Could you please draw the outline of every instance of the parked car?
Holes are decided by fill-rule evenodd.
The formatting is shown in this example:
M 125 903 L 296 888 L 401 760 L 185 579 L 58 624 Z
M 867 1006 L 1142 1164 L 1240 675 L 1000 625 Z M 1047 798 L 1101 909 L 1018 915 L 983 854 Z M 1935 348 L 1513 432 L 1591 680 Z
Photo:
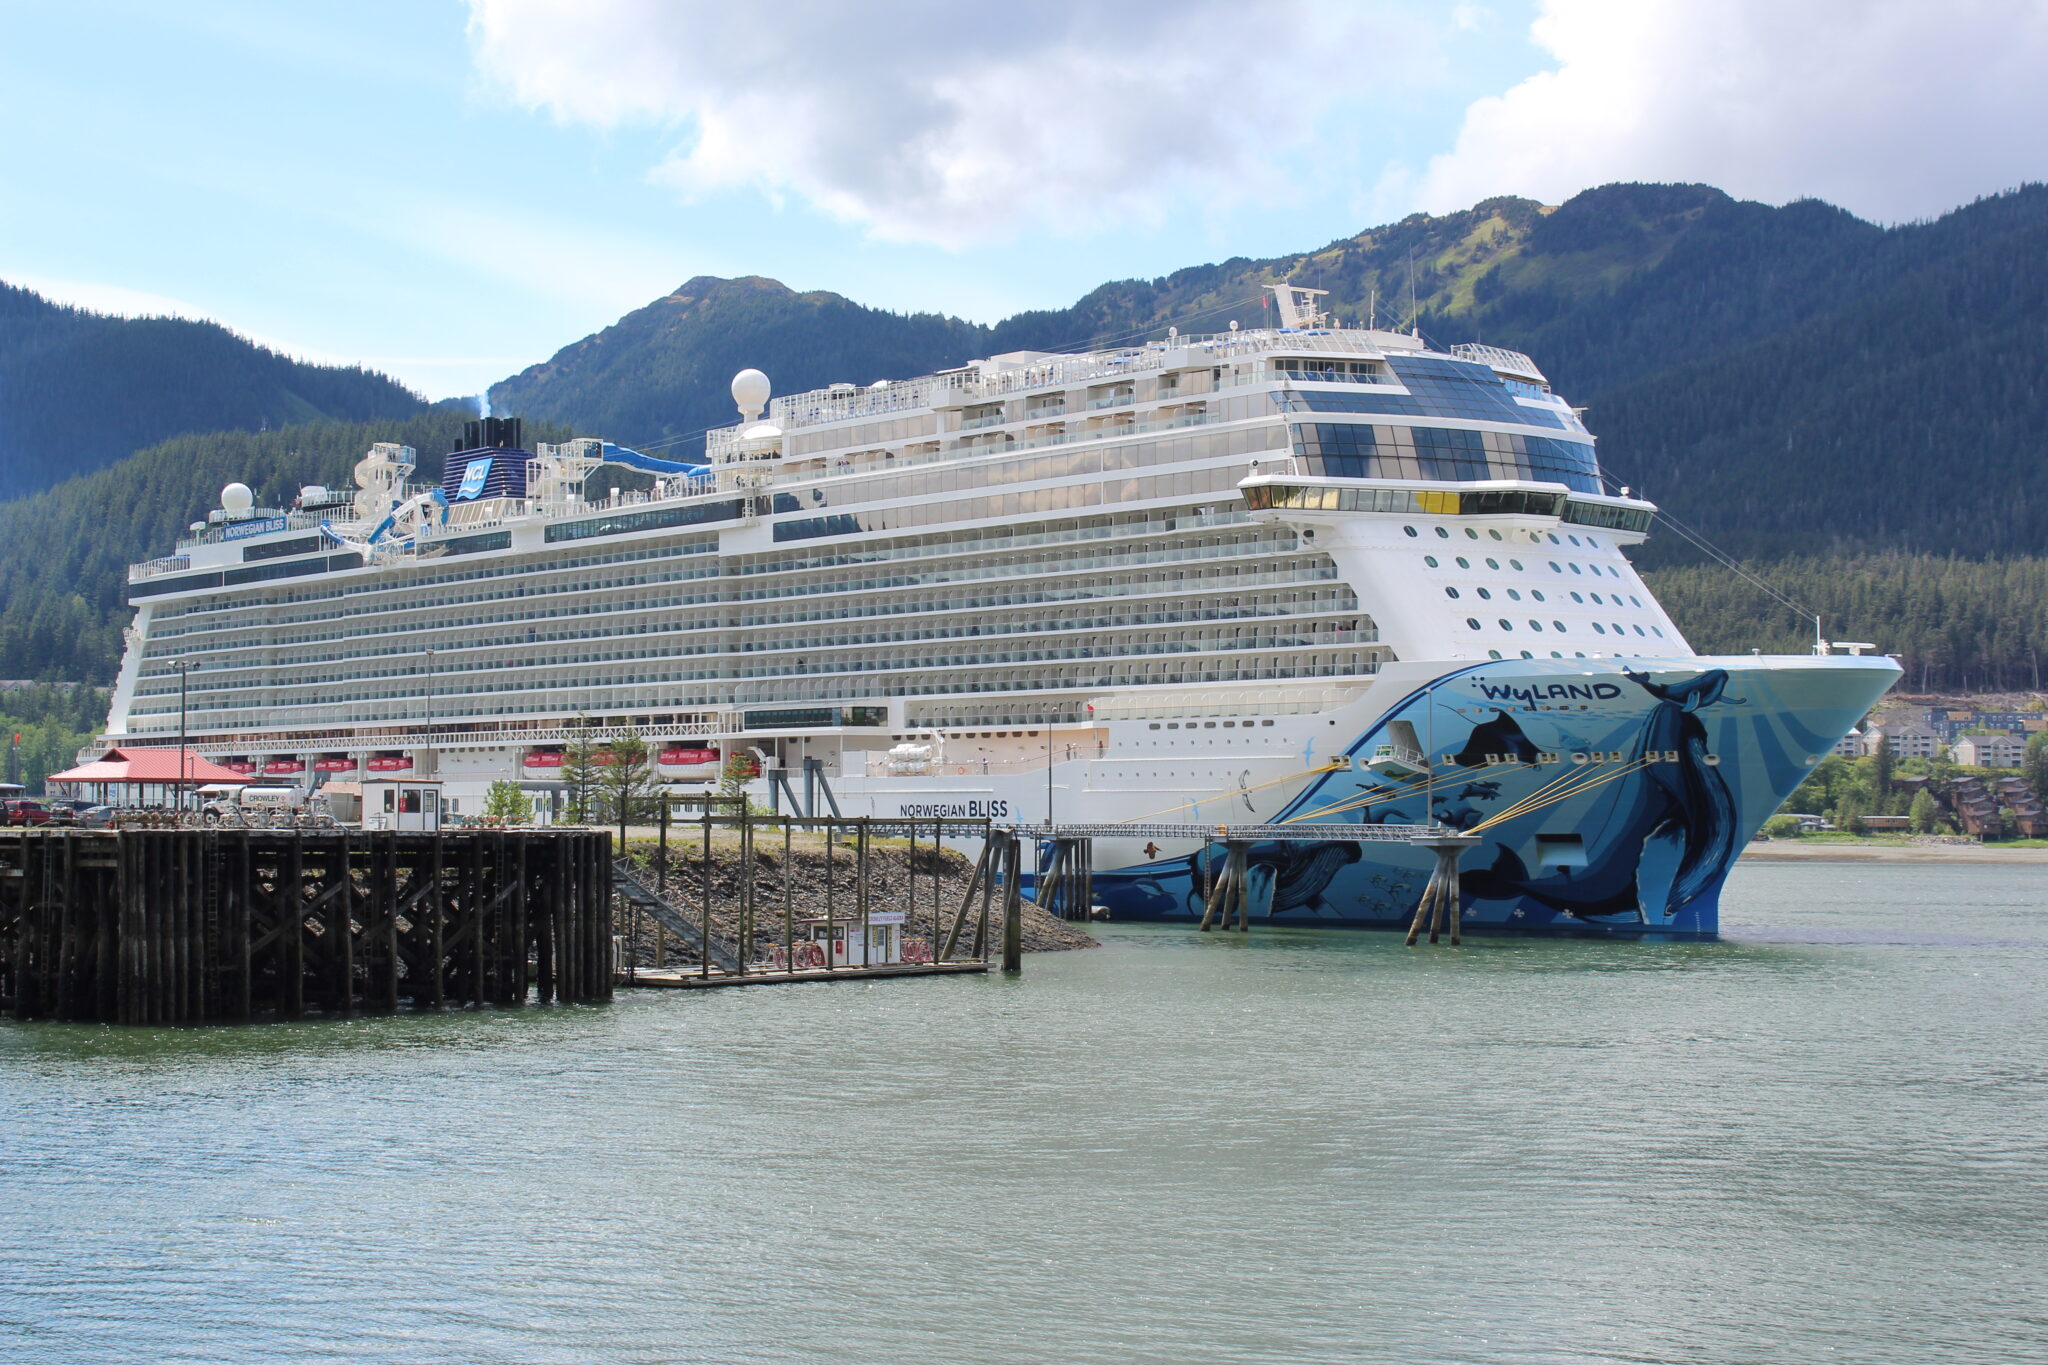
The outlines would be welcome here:
M 82 828 L 107 828 L 112 827 L 119 808 L 111 805 L 94 805 L 77 812 L 77 825 Z
M 21 798 L 11 798 L 0 802 L 0 825 L 19 827 L 48 825 L 52 820 L 52 814 L 44 804 L 36 800 Z

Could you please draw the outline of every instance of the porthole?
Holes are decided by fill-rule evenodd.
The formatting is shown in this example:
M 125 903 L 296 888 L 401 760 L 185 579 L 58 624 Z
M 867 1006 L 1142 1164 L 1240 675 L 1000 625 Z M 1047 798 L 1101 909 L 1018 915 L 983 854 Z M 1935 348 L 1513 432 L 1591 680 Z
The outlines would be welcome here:
M 1500 531 L 1496 529 L 1489 529 L 1489 535 L 1496 541 L 1502 541 L 1503 537 Z
M 1468 539 L 1476 540 L 1479 538 L 1477 530 L 1469 527 L 1464 529 Z
M 1640 636 L 1644 636 L 1646 633 L 1643 626 L 1639 624 L 1633 627 L 1636 633 Z
M 1636 607 L 1641 608 L 1643 604 L 1638 597 L 1631 595 L 1630 600 Z
M 1663 634 L 1661 628 L 1652 626 L 1652 629 L 1654 634 L 1659 638 L 1663 638 Z
M 1459 590 L 1455 587 L 1446 587 L 1445 591 L 1448 598 L 1457 599 L 1460 595 Z
M 1604 604 L 1601 595 L 1595 591 L 1589 594 L 1591 602 L 1598 604 Z
M 1560 651 L 1552 650 L 1549 657 L 1561 659 L 1563 656 Z
M 1467 623 L 1470 628 L 1476 631 L 1482 628 L 1478 619 L 1474 618 L 1468 618 Z
M 1570 571 L 1575 575 L 1583 573 L 1581 567 L 1578 563 L 1574 562 L 1570 564 Z
M 1475 590 L 1478 596 L 1484 600 L 1491 600 L 1491 593 L 1489 589 L 1481 587 Z
M 1512 631 L 1513 627 L 1510 621 L 1505 618 L 1500 618 L 1498 622 L 1500 628 L 1506 631 Z
M 1431 568 L 1439 567 L 1439 561 L 1434 555 L 1425 555 L 1424 558 L 1426 565 Z
M 1549 543 L 1555 545 L 1560 543 L 1557 535 L 1553 533 L 1546 533 Z
M 1553 571 L 1560 574 L 1564 571 L 1559 564 L 1555 561 L 1551 561 L 1549 564 Z
M 1613 632 L 1618 635 L 1625 635 L 1626 631 L 1625 627 L 1620 623 L 1612 623 Z
M 1577 546 L 1581 545 L 1580 539 L 1575 535 L 1568 535 L 1567 538 L 1572 546 Z
M 1524 659 L 1531 659 L 1534 657 L 1531 651 L 1523 650 L 1520 655 Z
M 1528 624 L 1533 631 L 1540 633 L 1543 628 L 1539 620 L 1531 619 Z
M 1510 599 L 1518 601 L 1522 599 L 1519 591 L 1514 589 L 1508 589 L 1507 594 Z
M 1516 571 L 1522 571 L 1524 567 L 1519 560 L 1510 559 L 1509 562 L 1511 568 Z
M 1494 570 L 1499 570 L 1500 566 L 1498 561 L 1492 557 L 1488 557 L 1485 561 L 1488 568 Z
M 1583 651 L 1575 651 L 1573 657 L 1578 658 L 1585 658 L 1586 656 Z
M 1405 534 L 1411 538 L 1416 537 L 1418 533 L 1415 527 L 1411 525 L 1406 525 L 1403 528 Z
M 1490 658 L 1494 660 L 1500 660 L 1502 656 L 1501 652 L 1497 650 L 1489 650 L 1488 653 Z
M 1593 622 L 1592 627 L 1597 634 L 1605 634 L 1605 628 L 1601 623 Z
M 1583 603 L 1584 599 L 1579 592 L 1574 591 L 1570 593 L 1570 595 L 1573 601 Z
M 1443 526 L 1439 525 L 1434 528 L 1436 534 L 1441 538 L 1449 538 L 1450 532 Z
M 1540 590 L 1531 589 L 1531 597 L 1538 602 L 1542 602 L 1547 600 L 1544 593 Z
M 1566 629 L 1565 625 L 1560 621 L 1553 621 L 1553 626 L 1558 632 L 1563 633 Z
M 1461 568 L 1466 569 L 1470 568 L 1470 561 L 1464 557 L 1456 557 L 1456 564 Z

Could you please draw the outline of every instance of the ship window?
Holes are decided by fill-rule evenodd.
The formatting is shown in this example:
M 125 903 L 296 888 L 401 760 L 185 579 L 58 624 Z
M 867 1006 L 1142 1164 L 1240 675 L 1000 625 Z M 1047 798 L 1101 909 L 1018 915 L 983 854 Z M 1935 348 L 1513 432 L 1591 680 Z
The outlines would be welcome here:
M 1456 587 L 1447 587 L 1445 590 L 1448 597 L 1455 599 L 1461 595 Z
M 1566 628 L 1563 622 L 1559 621 L 1553 621 L 1553 626 L 1557 631 L 1564 632 Z
M 1500 567 L 1499 563 L 1495 558 L 1488 557 L 1485 561 L 1489 569 L 1498 570 Z
M 1260 722 L 1261 726 L 1271 727 L 1276 723 L 1271 719 L 1265 719 Z
M 1488 650 L 1489 658 L 1496 660 L 1500 660 L 1503 656 L 1499 650 Z
M 1403 527 L 1405 534 L 1410 537 L 1416 537 L 1418 533 L 1415 527 L 1411 525 Z
M 1577 546 L 1581 544 L 1579 538 L 1575 535 L 1568 535 L 1567 538 L 1572 545 Z
M 1524 649 L 1521 653 L 1521 658 L 1528 659 L 1534 658 L 1532 652 Z
M 1613 623 L 1613 632 L 1618 635 L 1622 635 L 1626 633 L 1625 627 L 1620 623 Z
M 1507 590 L 1508 595 L 1511 600 L 1521 600 L 1521 595 L 1519 591 L 1514 589 Z
M 1477 631 L 1481 629 L 1481 625 L 1477 618 L 1468 618 L 1467 623 L 1470 629 Z
M 1645 635 L 1644 627 L 1639 624 L 1634 626 L 1635 632 L 1640 636 Z
M 1663 638 L 1661 628 L 1656 627 L 1652 626 L 1653 633 L 1659 638 Z
M 1537 590 L 1531 589 L 1531 595 L 1534 600 L 1541 602 L 1547 600 L 1544 594 L 1541 590 Z
M 1605 634 L 1605 628 L 1600 622 L 1593 622 L 1591 627 L 1599 634 Z
M 1480 599 L 1490 600 L 1491 594 L 1489 589 L 1482 587 L 1475 590 Z
M 1582 574 L 1581 566 L 1578 563 L 1574 562 L 1570 564 L 1570 569 L 1573 574 Z
M 1574 601 L 1583 603 L 1584 599 L 1580 593 L 1575 591 L 1570 594 Z
M 1517 571 L 1521 571 L 1524 567 L 1519 560 L 1511 559 L 1509 561 L 1511 568 Z
M 1153 722 L 1148 724 L 1148 729 L 1158 731 L 1162 726 L 1157 722 Z
M 1489 534 L 1493 540 L 1500 541 L 1503 539 L 1501 532 L 1496 529 L 1490 529 Z
M 1643 605 L 1640 600 L 1640 599 L 1631 595 L 1630 600 L 1635 606 L 1639 608 Z
M 1424 558 L 1426 565 L 1431 568 L 1435 568 L 1439 566 L 1439 561 L 1434 555 L 1425 555 Z
M 1550 656 L 1554 658 L 1563 658 L 1561 651 L 1552 650 Z
M 1460 556 L 1455 561 L 1460 568 L 1470 568 L 1470 561 L 1464 557 Z
M 1553 533 L 1546 533 L 1549 542 L 1554 545 L 1560 543 L 1558 537 Z
M 1441 538 L 1449 538 L 1449 530 L 1443 526 L 1439 525 L 1434 528 L 1437 535 Z
M 1478 530 L 1467 527 L 1466 532 L 1469 539 L 1478 540 Z
M 1604 604 L 1604 601 L 1600 594 L 1592 591 L 1589 595 L 1591 602 L 1598 604 Z
M 1505 631 L 1511 631 L 1513 628 L 1511 622 L 1504 618 L 1500 618 L 1498 622 L 1499 626 Z
M 1540 633 L 1543 628 L 1539 620 L 1531 619 L 1528 624 L 1533 631 Z
M 1550 561 L 1549 565 L 1553 570 L 1554 572 L 1561 573 L 1564 571 L 1556 561 Z

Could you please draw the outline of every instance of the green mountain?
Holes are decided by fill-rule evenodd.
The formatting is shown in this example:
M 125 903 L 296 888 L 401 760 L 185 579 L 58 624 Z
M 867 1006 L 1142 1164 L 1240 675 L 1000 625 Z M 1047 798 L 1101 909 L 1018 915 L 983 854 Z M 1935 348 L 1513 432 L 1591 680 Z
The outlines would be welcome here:
M 0 506 L 0 569 L 9 587 L 0 610 L 0 677 L 110 682 L 118 665 L 130 613 L 122 601 L 127 564 L 169 552 L 187 525 L 218 504 L 219 490 L 232 480 L 248 483 L 261 505 L 288 505 L 301 486 L 318 483 L 350 487 L 350 471 L 371 443 L 392 440 L 418 450 L 421 479 L 438 479 L 443 455 L 461 445 L 462 425 L 475 413 L 465 404 L 446 403 L 410 418 L 350 423 L 317 423 L 262 432 L 222 432 L 174 437 L 110 467 Z M 530 440 L 561 440 L 570 433 L 540 424 L 528 430 Z
M 906 316 L 868 309 L 831 293 L 798 293 L 775 281 L 754 277 L 731 280 L 701 277 L 489 390 L 493 411 L 561 421 L 644 448 L 676 441 L 683 449 L 701 450 L 701 431 L 736 420 L 727 384 L 740 369 L 770 365 L 793 388 L 843 381 L 865 383 L 959 364 L 984 352 L 987 329 L 936 315 Z
M 326 420 L 362 420 L 411 416 L 426 409 L 426 402 L 387 376 L 357 368 L 305 364 L 258 346 L 213 323 L 164 317 L 118 318 L 50 303 L 30 291 L 0 283 L 0 499 L 15 498 L 108 465 L 143 447 L 183 433 L 236 429 L 252 430 Z
M 725 385 L 739 367 L 762 367 L 781 391 L 920 373 L 1009 349 L 1061 350 L 1263 321 L 1265 286 L 1285 280 L 1330 290 L 1326 304 L 1343 320 L 1418 327 L 1439 345 L 1474 339 L 1530 352 L 1571 399 L 1586 406 L 1610 473 L 1735 552 L 1754 556 L 1883 550 L 1974 556 L 2048 552 L 2048 487 L 2028 477 L 2048 415 L 2048 191 L 2037 185 L 1974 203 L 1933 222 L 1883 229 L 1816 201 L 1769 208 L 1699 185 L 1610 185 L 1553 208 L 1506 197 L 1438 218 L 1420 214 L 1299 255 L 1196 267 L 1154 280 L 1106 284 L 1066 309 L 1021 314 L 991 327 L 868 310 L 832 294 L 796 294 L 769 280 L 699 280 L 491 390 L 494 407 L 549 417 L 626 442 L 694 444 L 697 431 L 734 420 Z M 1693 559 L 1684 540 L 1664 535 L 1646 553 L 1650 563 Z

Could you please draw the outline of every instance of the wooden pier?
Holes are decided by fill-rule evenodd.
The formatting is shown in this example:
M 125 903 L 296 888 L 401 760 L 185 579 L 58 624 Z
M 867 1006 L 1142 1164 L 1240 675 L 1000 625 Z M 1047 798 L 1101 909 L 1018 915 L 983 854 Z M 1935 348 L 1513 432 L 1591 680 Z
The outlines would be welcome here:
M 606 1000 L 612 993 L 612 873 L 609 835 L 602 832 L 469 831 L 434 834 L 353 831 L 179 830 L 62 831 L 0 831 L 0 1013 L 13 1017 L 147 1024 L 245 1020 L 490 1005 Z

